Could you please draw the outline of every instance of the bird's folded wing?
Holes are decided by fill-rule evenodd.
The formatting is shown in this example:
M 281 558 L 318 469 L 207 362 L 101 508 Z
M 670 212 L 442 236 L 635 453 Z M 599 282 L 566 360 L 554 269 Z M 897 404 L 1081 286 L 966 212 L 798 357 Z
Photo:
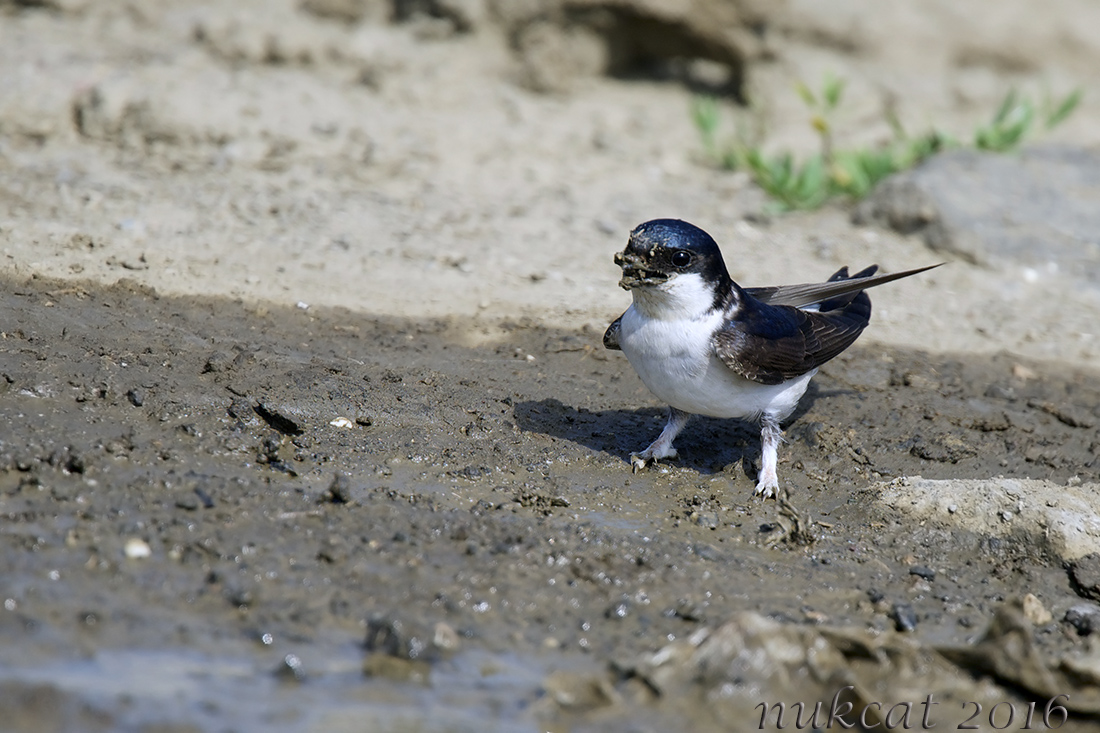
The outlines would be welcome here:
M 615 350 L 622 350 L 619 341 L 619 331 L 620 333 L 622 315 L 610 324 L 603 337 L 603 343 L 606 349 Z
M 747 379 L 765 384 L 777 384 L 806 373 L 834 357 L 853 343 L 868 323 L 870 312 L 870 299 L 861 292 L 846 309 L 822 313 L 804 311 L 794 307 L 759 304 L 730 321 L 714 335 L 712 344 L 716 355 L 729 368 Z
M 829 281 L 822 283 L 799 284 L 769 287 L 745 288 L 745 291 L 758 300 L 769 305 L 784 305 L 798 308 L 820 303 L 831 298 L 866 289 L 907 277 L 939 266 L 945 263 L 932 265 L 896 273 L 864 276 L 861 272 L 849 278 L 845 267 Z M 843 280 L 838 278 L 843 272 Z M 875 269 L 868 268 L 872 273 Z

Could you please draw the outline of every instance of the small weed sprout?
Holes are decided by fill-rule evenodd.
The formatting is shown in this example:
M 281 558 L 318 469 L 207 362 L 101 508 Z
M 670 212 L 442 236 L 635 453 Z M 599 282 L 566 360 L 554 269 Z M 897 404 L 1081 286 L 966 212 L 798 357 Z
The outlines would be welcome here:
M 743 126 L 739 126 L 730 140 L 721 143 L 718 138 L 722 119 L 719 106 L 714 98 L 698 97 L 693 101 L 692 115 L 708 158 L 724 168 L 747 171 L 755 182 L 772 198 L 778 210 L 815 209 L 836 198 L 860 199 L 869 194 L 876 184 L 891 174 L 911 168 L 941 150 L 962 146 L 958 141 L 935 129 L 915 137 L 909 136 L 895 115 L 888 113 L 887 117 L 894 134 L 886 144 L 875 148 L 837 149 L 834 144 L 833 119 L 843 99 L 845 81 L 830 74 L 825 77 L 820 92 L 801 82 L 795 88 L 810 112 L 810 123 L 819 138 L 819 151 L 798 162 L 789 150 L 770 155 L 763 152 L 759 143 L 763 135 L 759 123 L 755 135 L 749 135 Z M 1082 94 L 1078 88 L 1057 103 L 1048 96 L 1040 106 L 1013 90 L 1009 91 L 990 121 L 975 130 L 972 146 L 977 149 L 998 152 L 1011 151 L 1036 132 L 1038 119 L 1043 130 L 1049 130 L 1062 123 L 1079 105 Z

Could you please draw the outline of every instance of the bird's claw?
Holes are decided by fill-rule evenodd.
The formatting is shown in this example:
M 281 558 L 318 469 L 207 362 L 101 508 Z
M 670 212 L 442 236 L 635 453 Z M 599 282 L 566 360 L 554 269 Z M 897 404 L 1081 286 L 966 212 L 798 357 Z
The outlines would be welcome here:
M 773 474 L 761 476 L 759 481 L 755 488 L 754 493 L 755 496 L 761 496 L 765 500 L 770 498 L 777 497 L 779 493 L 779 484 L 777 475 Z
M 651 465 L 656 465 L 660 457 L 662 459 L 667 458 L 674 459 L 678 457 L 678 453 L 673 449 L 665 451 L 659 456 L 648 450 L 638 453 L 631 453 L 631 459 L 632 473 L 636 473 L 640 470 L 644 469 Z

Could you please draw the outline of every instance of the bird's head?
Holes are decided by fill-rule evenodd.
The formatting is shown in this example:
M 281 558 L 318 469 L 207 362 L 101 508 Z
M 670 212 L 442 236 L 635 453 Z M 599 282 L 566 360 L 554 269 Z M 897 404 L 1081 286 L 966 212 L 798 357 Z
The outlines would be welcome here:
M 700 228 L 684 221 L 672 219 L 659 219 L 643 223 L 632 231 L 625 249 L 615 255 L 614 262 L 622 268 L 621 287 L 634 293 L 636 304 L 641 300 L 677 310 L 708 310 L 718 306 L 732 284 L 719 249 L 713 238 Z

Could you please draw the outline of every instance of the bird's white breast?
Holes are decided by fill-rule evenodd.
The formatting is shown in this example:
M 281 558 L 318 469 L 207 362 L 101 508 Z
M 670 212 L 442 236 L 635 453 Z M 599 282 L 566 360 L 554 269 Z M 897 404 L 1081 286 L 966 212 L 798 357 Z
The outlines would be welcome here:
M 751 381 L 730 370 L 714 353 L 711 335 L 724 323 L 726 316 L 720 309 L 713 309 L 713 292 L 682 276 L 673 279 L 681 285 L 670 294 L 667 289 L 654 293 L 641 289 L 635 290 L 634 304 L 622 316 L 619 342 L 622 350 L 643 382 L 658 398 L 676 408 L 690 413 L 722 418 L 753 418 L 766 412 L 781 419 L 792 413 L 815 370 L 779 385 L 766 385 Z

